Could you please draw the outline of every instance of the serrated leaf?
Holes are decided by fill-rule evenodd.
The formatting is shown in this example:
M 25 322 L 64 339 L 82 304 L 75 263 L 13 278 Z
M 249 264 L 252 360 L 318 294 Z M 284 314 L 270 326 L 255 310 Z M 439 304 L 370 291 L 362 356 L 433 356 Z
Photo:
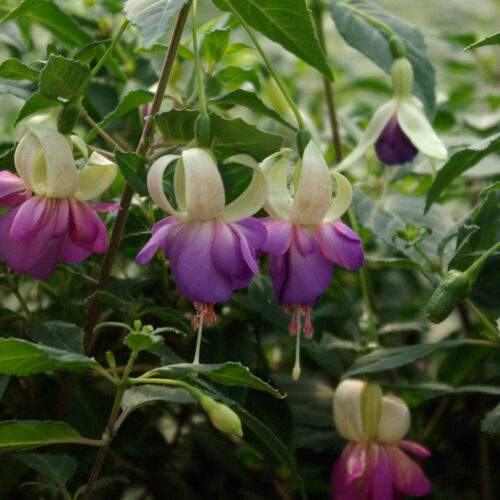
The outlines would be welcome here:
M 465 48 L 464 51 L 468 51 L 474 49 L 484 46 L 493 45 L 500 45 L 500 32 L 493 34 L 486 37 L 473 43 Z
M 230 28 L 226 28 L 222 29 L 215 29 L 206 33 L 203 40 L 203 52 L 205 60 L 209 65 L 213 65 L 218 62 L 225 52 L 229 43 L 230 32 L 231 32 Z
M 86 91 L 89 83 L 88 78 L 90 75 L 90 71 L 88 67 L 74 60 L 55 55 L 51 55 L 48 60 L 47 64 L 41 73 L 40 80 L 40 91 L 46 98 L 53 98 L 62 97 L 68 99 L 75 99 L 81 97 Z
M 453 180 L 464 172 L 476 165 L 479 161 L 491 154 L 500 152 L 500 132 L 494 135 L 453 154 L 443 166 L 439 170 L 427 194 L 425 212 L 427 212 L 443 191 Z
M 96 361 L 88 357 L 63 350 L 32 343 L 24 340 L 11 338 L 9 339 L 0 339 L 0 373 L 20 376 L 63 368 L 72 371 L 82 371 L 97 366 Z
M 48 454 L 26 453 L 17 453 L 12 455 L 15 459 L 33 469 L 48 479 L 58 484 L 66 484 L 68 480 L 72 477 L 76 469 L 77 462 L 72 456 L 63 454 L 52 455 Z
M 279 392 L 270 385 L 251 373 L 248 368 L 239 363 L 231 362 L 216 364 L 199 364 L 183 363 L 157 368 L 148 373 L 163 376 L 170 378 L 176 378 L 196 373 L 202 374 L 213 381 L 224 385 L 249 387 L 255 389 L 267 392 L 277 398 L 283 397 Z
M 342 377 L 343 379 L 368 373 L 372 373 L 397 368 L 413 362 L 438 351 L 464 345 L 468 343 L 468 339 L 460 339 L 456 340 L 449 340 L 436 343 L 414 345 L 385 349 L 379 349 L 356 360 L 348 371 Z
M 149 403 L 159 401 L 170 403 L 183 404 L 192 404 L 197 403 L 197 400 L 189 393 L 187 389 L 179 387 L 158 386 L 150 385 L 137 385 L 127 390 L 124 395 L 123 399 L 121 403 L 121 408 L 125 411 L 130 411 Z
M 26 325 L 26 333 L 32 340 L 46 346 L 78 354 L 83 354 L 83 330 L 74 325 L 60 321 L 50 321 L 43 323 L 31 318 Z
M 435 105 L 435 72 L 427 54 L 425 42 L 421 32 L 403 20 L 374 3 L 367 0 L 349 0 L 340 2 L 336 0 L 330 0 L 330 12 L 340 34 L 348 44 L 363 54 L 387 73 L 390 72 L 393 61 L 388 42 L 389 34 L 382 28 L 375 26 L 349 10 L 350 6 L 391 27 L 396 35 L 405 43 L 408 59 L 411 63 L 414 71 L 414 89 L 416 94 L 423 102 L 428 115 L 433 116 Z
M 163 338 L 159 335 L 155 335 L 149 334 L 142 332 L 131 332 L 125 337 L 124 342 L 131 350 L 138 352 L 146 350 L 156 351 L 163 343 Z
M 271 40 L 278 43 L 283 47 L 319 71 L 330 80 L 333 81 L 333 75 L 316 36 L 310 12 L 307 7 L 305 0 L 256 0 L 213 0 L 214 4 L 223 11 L 232 12 L 227 4 L 229 3 L 249 25 Z
M 253 111 L 257 114 L 266 116 L 284 125 L 293 130 L 297 130 L 296 127 L 291 124 L 278 113 L 274 110 L 268 107 L 255 93 L 239 89 L 235 90 L 235 91 L 222 95 L 211 100 L 211 102 L 227 105 L 241 105 Z
M 123 176 L 129 185 L 141 196 L 148 196 L 148 192 L 145 180 L 146 174 L 144 162 L 143 158 L 136 154 L 131 152 L 125 152 L 115 151 L 115 157 L 119 168 Z
M 499 431 L 500 427 L 500 403 L 495 408 L 491 410 L 481 422 L 481 429 L 485 432 L 491 434 L 495 434 Z
M 34 92 L 24 104 L 16 118 L 14 125 L 16 125 L 20 122 L 25 118 L 44 109 L 45 109 L 61 105 L 56 99 L 50 99 L 46 97 L 39 92 Z
M 80 434 L 69 426 L 64 422 L 42 421 L 6 421 L 0 423 L 0 453 L 18 450 L 26 450 L 48 445 L 72 442 L 80 438 Z
M 188 0 L 126 0 L 124 7 L 124 12 L 127 19 L 139 29 L 144 39 L 144 47 L 149 48 L 163 36 L 167 31 L 169 27 L 171 18 L 186 4 Z
M 38 81 L 40 74 L 40 72 L 32 69 L 27 66 L 18 59 L 7 59 L 0 64 L 0 77 L 12 80 L 21 80 Z

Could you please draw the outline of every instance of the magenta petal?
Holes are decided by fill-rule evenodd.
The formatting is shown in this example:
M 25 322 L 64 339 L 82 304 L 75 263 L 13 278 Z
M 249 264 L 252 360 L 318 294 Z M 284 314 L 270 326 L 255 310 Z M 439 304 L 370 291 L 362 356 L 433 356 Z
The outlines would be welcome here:
M 215 237 L 212 244 L 211 251 L 211 257 L 216 268 L 222 273 L 229 276 L 237 277 L 241 279 L 245 279 L 250 271 L 243 257 L 240 242 L 240 237 L 232 228 L 230 224 L 218 219 L 215 223 L 216 227 Z M 241 239 L 246 243 L 245 237 L 241 235 Z
M 431 456 L 431 452 L 423 446 L 418 443 L 406 440 L 402 440 L 397 443 L 399 447 L 404 449 L 420 457 L 427 458 Z
M 67 233 L 63 240 L 62 245 L 59 251 L 58 259 L 64 262 L 71 263 L 79 262 L 85 259 L 91 255 L 92 251 L 80 247 L 74 244 Z
M 68 228 L 69 218 L 69 203 L 67 199 L 59 199 L 54 206 L 54 216 L 56 221 L 54 231 L 54 236 L 59 236 L 66 233 Z
M 390 462 L 391 471 L 394 484 L 397 490 L 404 494 L 415 496 L 423 496 L 430 492 L 431 487 L 430 483 L 418 465 L 395 446 L 385 446 L 386 451 Z
M 45 212 L 52 213 L 52 208 L 50 200 L 36 196 L 34 196 L 20 205 L 10 231 L 9 238 L 12 240 L 18 241 L 26 239 L 35 231 Z M 49 214 L 46 215 L 50 218 Z
M 266 228 L 260 220 L 250 217 L 239 221 L 230 223 L 232 227 L 236 227 L 245 237 L 248 242 L 249 246 L 255 251 L 260 249 L 263 245 L 266 240 L 267 236 L 267 232 Z
M 287 221 L 273 221 L 275 222 L 266 223 L 267 236 L 266 240 L 262 246 L 262 250 L 266 251 L 273 255 L 280 255 L 285 253 L 288 249 L 292 240 L 293 230 L 293 226 L 291 222 Z
M 347 482 L 350 483 L 363 475 L 366 469 L 367 451 L 367 447 L 366 443 L 357 443 L 353 448 L 351 452 L 347 461 Z
M 31 197 L 31 193 L 25 184 L 24 180 L 8 171 L 0 171 L 0 206 L 4 207 L 9 206 L 15 206 L 20 204 Z
M 314 251 L 315 241 L 314 237 L 309 231 L 309 230 L 301 226 L 295 226 L 294 229 L 293 238 L 299 252 L 304 256 L 313 252 Z
M 384 447 L 380 447 L 380 451 L 377 464 L 373 472 L 371 481 L 372 495 L 372 500 L 393 500 L 394 498 L 392 473 L 391 472 L 390 461 L 385 451 Z
M 322 252 L 329 260 L 346 268 L 353 270 L 358 269 L 364 264 L 364 253 L 359 236 L 355 233 L 347 226 L 340 221 L 330 224 L 321 224 L 317 226 L 316 231 L 317 239 Z
M 332 500 L 360 500 L 361 498 L 358 493 L 358 490 L 353 482 L 348 482 L 349 473 L 348 472 L 348 462 L 350 458 L 353 447 L 351 443 L 345 447 L 341 455 L 332 470 L 331 477 L 331 484 Z
M 89 204 L 90 208 L 96 212 L 103 213 L 111 211 L 119 211 L 123 209 L 118 205 L 108 203 L 98 202 L 90 206 Z

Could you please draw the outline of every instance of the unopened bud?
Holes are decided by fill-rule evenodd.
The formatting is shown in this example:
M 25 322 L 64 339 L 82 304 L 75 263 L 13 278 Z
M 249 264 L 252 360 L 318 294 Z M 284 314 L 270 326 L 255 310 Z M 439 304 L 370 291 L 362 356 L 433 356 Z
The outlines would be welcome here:
M 201 113 L 198 117 L 195 122 L 195 135 L 198 147 L 203 148 L 209 148 L 211 145 L 212 137 L 211 124 L 209 116 L 205 113 Z
M 133 324 L 134 330 L 138 332 L 141 331 L 142 325 L 142 321 L 138 319 L 133 322 Z
M 396 59 L 392 66 L 391 71 L 392 84 L 395 96 L 398 97 L 403 98 L 411 96 L 411 92 L 413 83 L 413 69 L 408 59 L 401 57 Z
M 401 39 L 396 36 L 392 36 L 389 40 L 389 47 L 392 55 L 394 59 L 403 58 L 406 56 L 406 48 L 404 43 Z
M 76 124 L 80 112 L 77 104 L 73 101 L 66 101 L 62 106 L 59 112 L 57 119 L 57 129 L 61 134 L 65 135 L 71 133 Z
M 213 425 L 222 432 L 234 434 L 243 438 L 243 434 L 241 421 L 237 414 L 229 407 L 221 403 L 217 402 L 209 396 L 204 395 L 200 399 L 200 403 L 202 407 L 206 412 Z

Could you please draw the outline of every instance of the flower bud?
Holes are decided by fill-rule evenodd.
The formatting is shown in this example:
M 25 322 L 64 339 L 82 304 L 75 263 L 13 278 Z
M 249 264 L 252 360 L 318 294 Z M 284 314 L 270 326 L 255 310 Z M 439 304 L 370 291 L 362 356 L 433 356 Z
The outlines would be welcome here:
M 57 119 L 57 129 L 61 134 L 65 135 L 71 133 L 76 123 L 79 116 L 79 109 L 77 104 L 73 101 L 66 101 L 62 106 L 59 112 Z
M 212 135 L 210 117 L 205 113 L 201 113 L 197 118 L 195 122 L 195 135 L 198 147 L 203 148 L 209 148 L 211 145 Z
M 229 407 L 221 403 L 216 402 L 213 398 L 203 395 L 200 399 L 200 403 L 202 407 L 206 412 L 213 425 L 222 432 L 234 434 L 243 438 L 243 434 L 241 421 L 237 414 Z
M 396 97 L 401 98 L 405 98 L 410 97 L 413 83 L 413 69 L 408 59 L 403 57 L 396 59 L 392 66 L 391 70 L 392 86 Z
M 460 271 L 456 270 L 452 270 L 447 272 L 439 286 L 436 288 L 427 305 L 426 317 L 434 323 L 439 323 L 445 320 L 456 306 L 463 300 L 468 297 L 471 291 L 471 284 L 467 275 Z
M 401 39 L 396 36 L 392 36 L 389 40 L 389 47 L 392 55 L 394 59 L 403 58 L 406 56 L 406 48 L 404 43 Z

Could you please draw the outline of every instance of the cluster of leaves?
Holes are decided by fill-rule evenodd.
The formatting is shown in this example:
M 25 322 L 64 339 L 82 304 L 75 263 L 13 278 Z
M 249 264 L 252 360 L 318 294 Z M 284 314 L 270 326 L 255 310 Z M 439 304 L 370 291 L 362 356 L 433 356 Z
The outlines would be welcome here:
M 498 336 L 484 328 L 471 310 L 462 304 L 447 322 L 432 328 L 424 316 L 426 302 L 447 269 L 464 270 L 498 240 L 499 135 L 494 133 L 500 120 L 495 57 L 485 58 L 477 48 L 498 43 L 498 34 L 475 43 L 476 33 L 456 33 L 439 26 L 438 49 L 430 53 L 444 76 L 439 88 L 443 95 L 436 104 L 435 75 L 421 31 L 369 0 L 309 2 L 314 14 L 333 19 L 334 24 L 325 24 L 329 58 L 322 49 L 306 0 L 218 0 L 200 5 L 203 72 L 213 133 L 213 147 L 218 159 L 245 152 L 259 161 L 285 145 L 294 147 L 295 122 L 255 49 L 247 41 L 235 11 L 263 41 L 273 63 L 310 121 L 310 127 L 333 165 L 335 153 L 329 139 L 322 78 L 332 82 L 335 67 L 337 105 L 346 151 L 355 145 L 376 104 L 390 93 L 385 75 L 377 68 L 367 68 L 366 57 L 387 73 L 393 61 L 381 23 L 390 27 L 405 43 L 415 74 L 415 92 L 449 147 L 450 157 L 433 179 L 424 160 L 392 169 L 387 194 L 381 206 L 383 167 L 374 160 L 347 173 L 355 188 L 353 211 L 360 226 L 367 257 L 364 291 L 356 274 L 340 269 L 313 313 L 314 339 L 305 345 L 305 377 L 293 383 L 289 374 L 295 348 L 286 333 L 289 318 L 276 304 L 269 277 L 260 275 L 230 303 L 217 306 L 218 324 L 206 331 L 202 357 L 211 364 L 187 365 L 195 340 L 188 324 L 193 306 L 180 296 L 161 256 L 140 270 L 132 260 L 149 235 L 151 222 L 163 216 L 147 203 L 146 170 L 156 153 L 184 147 L 192 141 L 198 110 L 193 51 L 188 29 L 179 47 L 161 112 L 153 118 L 157 131 L 147 158 L 134 153 L 144 125 L 142 107 L 150 105 L 166 51 L 167 29 L 188 0 L 71 1 L 63 5 L 52 0 L 7 1 L 0 9 L 0 93 L 6 110 L 0 122 L 7 139 L 0 144 L 0 168 L 12 170 L 16 136 L 11 127 L 42 111 L 57 111 L 63 101 L 80 101 L 86 114 L 124 150 L 114 152 L 121 173 L 109 192 L 117 200 L 126 182 L 136 191 L 108 289 L 94 293 L 99 274 L 99 255 L 75 265 L 60 265 L 55 275 L 44 283 L 16 275 L 14 289 L 24 297 L 34 318 L 28 319 L 16 303 L 11 281 L 1 280 L 0 396 L 1 400 L 0 444 L 2 472 L 0 496 L 81 498 L 96 455 L 96 447 L 103 438 L 114 396 L 112 379 L 122 373 L 131 351 L 138 354 L 137 367 L 159 378 L 191 384 L 232 408 L 244 423 L 245 441 L 216 433 L 186 387 L 136 384 L 126 388 L 120 407 L 127 414 L 106 461 L 104 476 L 95 484 L 95 498 L 130 496 L 164 498 L 326 498 L 329 494 L 329 471 L 344 445 L 334 431 L 331 413 L 332 390 L 342 377 L 371 376 L 406 399 L 414 411 L 413 436 L 436 451 L 426 465 L 437 498 L 474 498 L 481 487 L 485 497 L 500 484 L 487 467 L 500 453 L 500 448 L 487 437 L 500 429 Z M 498 258 L 488 260 L 474 283 L 471 301 L 489 317 L 498 317 Z M 96 332 L 91 357 L 84 352 L 82 329 L 91 300 L 100 302 L 102 320 L 129 325 L 138 319 L 158 330 L 152 334 L 109 325 Z M 247 170 L 228 164 L 221 171 L 229 198 L 237 196 L 249 182 Z M 132 24 L 92 79 L 91 71 L 106 52 L 124 17 Z M 81 118 L 75 130 L 94 146 L 107 150 L 110 146 Z M 373 325 L 366 317 L 364 299 L 370 302 L 380 343 L 374 346 Z M 166 192 L 172 191 L 172 171 L 165 182 Z M 477 58 L 462 54 L 468 45 Z M 334 26 L 347 46 L 335 38 Z

